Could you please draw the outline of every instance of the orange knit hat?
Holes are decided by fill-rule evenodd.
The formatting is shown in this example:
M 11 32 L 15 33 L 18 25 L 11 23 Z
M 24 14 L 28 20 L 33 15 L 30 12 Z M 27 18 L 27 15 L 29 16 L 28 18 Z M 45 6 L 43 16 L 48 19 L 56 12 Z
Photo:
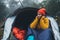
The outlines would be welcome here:
M 46 9 L 44 8 L 42 8 L 38 10 L 38 14 L 39 13 L 42 15 L 46 15 Z

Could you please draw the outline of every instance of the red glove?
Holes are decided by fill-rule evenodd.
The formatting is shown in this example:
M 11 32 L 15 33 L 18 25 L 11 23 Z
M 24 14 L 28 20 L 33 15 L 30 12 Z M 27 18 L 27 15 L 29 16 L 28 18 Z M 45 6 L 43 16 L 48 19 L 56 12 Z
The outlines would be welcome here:
M 26 36 L 26 31 L 24 30 L 19 29 L 16 27 L 13 28 L 13 33 L 16 38 L 20 40 L 24 40 L 25 34 Z

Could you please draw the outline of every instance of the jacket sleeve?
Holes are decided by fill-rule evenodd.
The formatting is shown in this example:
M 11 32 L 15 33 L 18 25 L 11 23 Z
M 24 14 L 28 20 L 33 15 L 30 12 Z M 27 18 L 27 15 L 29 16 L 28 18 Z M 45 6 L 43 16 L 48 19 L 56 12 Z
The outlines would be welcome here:
M 45 17 L 42 17 L 40 20 L 40 26 L 42 29 L 46 29 L 49 28 L 49 19 Z
M 35 28 L 38 22 L 38 18 L 36 17 L 32 23 L 30 24 L 30 28 Z

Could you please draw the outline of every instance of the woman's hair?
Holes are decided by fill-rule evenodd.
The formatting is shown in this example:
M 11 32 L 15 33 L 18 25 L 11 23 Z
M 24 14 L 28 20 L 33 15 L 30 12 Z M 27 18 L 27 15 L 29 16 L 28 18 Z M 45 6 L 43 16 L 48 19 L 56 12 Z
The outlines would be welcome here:
M 38 8 L 35 8 L 27 7 L 25 8 L 19 9 L 15 11 L 17 15 L 15 20 L 13 24 L 13 28 L 15 26 L 21 29 L 26 29 L 29 25 L 34 19 L 36 17 Z

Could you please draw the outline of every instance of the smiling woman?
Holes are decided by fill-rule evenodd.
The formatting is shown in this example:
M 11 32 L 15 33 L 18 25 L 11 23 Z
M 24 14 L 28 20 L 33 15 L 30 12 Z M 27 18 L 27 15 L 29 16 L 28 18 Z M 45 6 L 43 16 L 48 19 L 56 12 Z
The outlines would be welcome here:
M 3 36 L 5 36 L 3 37 L 3 40 L 8 39 L 9 35 L 11 31 L 11 27 L 15 28 L 14 27 L 20 28 L 19 29 L 23 29 L 23 30 L 26 30 L 27 32 L 30 23 L 33 21 L 33 19 L 35 18 L 37 12 L 36 12 L 38 10 L 38 8 L 41 8 L 41 7 L 46 7 L 47 10 L 47 13 L 49 13 L 49 15 L 55 16 L 55 13 L 60 10 L 60 7 L 57 6 L 60 5 L 60 2 L 59 3 L 57 3 L 58 0 L 0 0 L 0 28 L 4 23 L 5 22 L 5 25 L 4 25 L 5 27 L 4 27 L 4 33 L 7 33 L 4 35 Z M 34 40 L 34 35 L 30 35 L 30 36 L 29 35 L 27 40 Z M 12 19 L 11 21 L 10 19 L 7 21 L 7 25 L 5 21 L 5 18 L 8 17 L 7 19 L 11 17 Z M 33 32 L 34 32 L 34 34 L 35 34 L 35 32 L 36 32 L 36 34 L 38 33 L 39 36 L 38 36 L 40 38 L 41 35 L 38 33 L 38 31 L 36 32 L 37 31 L 32 29 Z M 14 21 L 12 25 L 10 25 L 11 23 L 8 23 L 10 21 L 12 22 L 14 20 Z M 13 12 L 16 14 L 12 15 L 12 16 L 9 16 L 10 14 L 13 14 Z M 28 31 L 28 33 L 30 33 L 30 30 Z M 37 40 L 37 35 L 35 35 Z M 60 20 L 60 19 L 57 20 L 59 23 L 60 21 L 58 21 L 58 20 Z M 15 20 L 15 16 L 17 16 Z M 28 8 L 25 8 L 25 7 L 28 7 Z M 16 10 L 16 9 L 19 9 L 19 10 Z M 60 15 L 58 14 L 57 16 Z M 48 32 L 51 31 L 49 30 Z M 19 34 L 19 36 L 21 35 Z M 17 36 L 16 34 L 15 36 Z M 42 39 L 44 38 L 42 37 Z M 20 7 L 20 9 L 19 8 Z M 20 9 L 22 9 L 20 10 Z M 16 12 L 16 11 L 18 11 Z M 54 22 L 52 21 L 52 22 Z M 44 31 L 42 30 L 42 31 Z M 2 32 L 1 33 L 2 34 Z M 20 33 L 22 33 L 20 32 Z M 31 34 L 33 34 L 31 33 Z M 44 35 L 42 34 L 44 36 Z M 5 37 L 5 39 L 4 38 Z M 52 6 L 51 5 L 52 5 Z M 30 8 L 31 7 L 31 8 Z M 16 10 L 16 11 L 15 10 Z M 18 15 L 17 15 L 18 14 Z M 9 17 L 8 16 L 9 16 Z M 59 17 L 60 18 L 60 17 Z M 59 24 L 60 24 L 60 23 Z M 54 25 L 55 25 L 55 24 Z M 12 30 L 13 30 L 13 29 Z M 55 31 L 55 30 L 54 30 Z M 35 32 L 34 32 L 35 31 Z M 13 33 L 14 34 L 14 33 Z M 49 34 L 49 33 L 48 33 Z M 47 35 L 47 34 L 46 34 Z M 48 37 L 48 36 L 47 36 Z M 45 38 L 45 37 L 44 37 Z M 59 38 L 60 38 L 60 37 Z M 31 39 L 30 39 L 31 38 Z

